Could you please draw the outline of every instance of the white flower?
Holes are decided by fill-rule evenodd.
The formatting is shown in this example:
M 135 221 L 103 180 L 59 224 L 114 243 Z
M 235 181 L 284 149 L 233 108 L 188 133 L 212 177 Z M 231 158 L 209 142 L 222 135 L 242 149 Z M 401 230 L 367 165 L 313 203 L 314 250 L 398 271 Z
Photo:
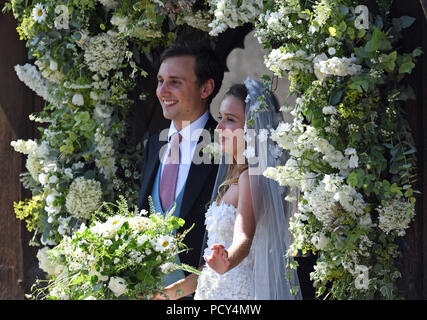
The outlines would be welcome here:
M 175 269 L 175 264 L 171 262 L 167 262 L 163 264 L 160 267 L 161 271 L 165 274 L 167 274 L 173 272 Z
M 34 21 L 39 23 L 43 22 L 46 18 L 46 11 L 43 5 L 39 3 L 37 3 L 33 9 L 32 12 L 32 16 Z
M 328 58 L 325 53 L 322 53 L 313 58 L 313 70 L 315 75 L 319 80 L 323 80 L 329 76 L 321 71 L 321 67 L 320 62 L 326 61 Z
M 366 213 L 366 214 L 360 217 L 359 220 L 359 224 L 364 227 L 369 228 L 373 225 L 372 222 L 371 215 L 368 213 Z
M 38 177 L 38 180 L 42 186 L 48 185 L 47 184 L 48 180 L 48 176 L 44 173 L 40 173 Z
M 72 104 L 77 105 L 75 106 L 80 106 L 84 105 L 84 99 L 82 94 L 76 93 L 78 94 L 74 94 L 72 98 Z
M 25 165 L 30 174 L 35 181 L 38 181 L 38 177 L 41 172 L 41 168 L 42 168 L 39 158 L 36 157 L 34 153 L 30 153 L 32 154 L 29 154 L 27 159 L 26 161 L 26 165 Z
M 344 177 L 334 174 L 330 174 L 332 175 L 325 175 L 322 181 L 325 185 L 325 190 L 329 192 L 336 192 L 341 186 L 344 181 Z
M 70 178 L 72 179 L 73 177 L 72 169 L 71 168 L 68 168 L 64 169 L 64 174 Z
M 99 181 L 86 179 L 83 177 L 79 177 L 74 180 L 70 186 L 69 192 L 66 197 L 66 201 L 65 205 L 67 209 L 71 214 L 80 219 L 89 219 L 92 213 L 98 208 L 101 203 L 102 197 L 102 190 Z
M 333 115 L 337 113 L 337 109 L 333 106 L 325 106 L 324 108 L 323 106 L 322 113 L 325 115 Z
M 117 69 L 125 56 L 126 48 L 126 42 L 119 37 L 117 32 L 109 30 L 108 32 L 99 34 L 89 38 L 88 40 L 80 44 L 84 50 L 84 60 L 86 64 L 91 71 L 99 73 L 102 77 L 106 77 L 109 71 Z
M 129 218 L 128 220 L 130 228 L 135 231 L 141 231 L 149 229 L 153 227 L 154 225 L 153 221 L 150 218 L 137 216 L 135 217 Z
M 349 163 L 349 167 L 352 168 L 357 168 L 358 166 L 358 162 L 359 158 L 355 149 L 353 148 L 348 148 L 344 151 L 345 155 L 350 156 Z
M 173 248 L 174 244 L 174 238 L 168 235 L 162 235 L 164 236 L 160 236 L 155 243 L 155 250 L 159 252 L 163 252 L 172 248 Z
M 358 60 L 354 57 L 348 58 L 344 57 L 340 58 L 336 57 L 331 57 L 333 58 L 318 61 L 315 65 L 315 70 L 317 67 L 322 75 L 334 75 L 339 76 L 356 75 L 361 70 L 362 66 L 354 63 Z
M 128 290 L 125 279 L 124 279 L 120 277 L 111 277 L 109 283 L 108 282 L 108 287 L 113 293 L 116 297 L 118 297 L 127 292 Z
M 397 198 L 386 202 L 375 210 L 379 213 L 379 223 L 378 227 L 384 232 L 388 234 L 394 230 L 399 236 L 403 236 L 405 233 L 405 229 L 409 228 L 409 224 L 414 215 L 414 206 L 408 201 L 402 200 Z
M 112 10 L 110 9 L 114 9 L 120 4 L 117 1 L 113 0 L 99 0 L 100 3 L 106 7 L 107 11 Z
M 329 238 L 327 237 L 322 233 L 317 233 L 312 236 L 311 241 L 315 247 L 319 250 L 323 250 L 325 248 L 329 241 Z
M 103 223 L 95 222 L 95 225 L 90 228 L 91 232 L 97 233 L 106 238 L 109 239 L 113 238 L 117 233 L 120 229 L 123 224 L 126 220 L 123 216 L 116 215 L 107 219 L 107 221 Z
M 49 178 L 49 183 L 55 184 L 58 180 L 57 176 L 55 175 L 51 175 Z
M 39 268 L 51 276 L 56 276 L 60 274 L 63 270 L 64 269 L 64 265 L 59 264 L 51 260 L 48 254 L 49 250 L 50 251 L 49 247 L 45 247 L 43 248 L 38 250 L 37 255 L 37 256 L 39 263 Z
M 95 135 L 96 149 L 99 153 L 99 157 L 95 161 L 96 166 L 105 177 L 110 180 L 114 178 L 115 173 L 117 170 L 117 166 L 115 165 L 114 150 L 114 145 L 113 141 L 110 136 L 105 136 L 99 127 L 96 131 Z
M 111 21 L 110 19 L 111 24 L 117 26 L 119 32 L 127 32 L 128 28 L 127 29 L 127 24 L 129 23 L 128 19 L 125 15 L 125 17 L 118 15 L 114 15 L 113 17 L 112 15 Z
M 331 48 L 328 48 L 328 54 L 333 55 L 335 55 L 336 51 L 337 50 L 333 47 L 329 47 Z
M 299 70 L 306 71 L 312 71 L 312 67 L 311 62 L 314 56 L 308 54 L 302 50 L 298 50 L 295 52 L 287 52 L 282 47 L 277 49 L 273 49 L 269 54 L 269 55 L 264 57 L 266 67 L 268 68 L 281 78 L 286 72 L 291 71 Z
M 144 234 L 137 237 L 137 246 L 142 246 L 145 242 L 149 241 L 149 237 L 146 235 Z
M 69 296 L 65 291 L 64 289 L 58 286 L 54 286 L 50 292 L 50 295 L 54 296 L 60 299 L 61 300 L 69 300 Z
M 50 81 L 44 78 L 35 66 L 31 65 L 27 63 L 23 66 L 17 65 L 14 68 L 17 75 L 20 80 L 25 83 L 28 87 L 45 100 L 51 103 L 55 104 L 60 103 L 55 96 L 50 93 L 51 88 L 54 88 L 54 84 Z
M 352 198 L 349 194 L 344 191 L 340 191 L 336 193 L 335 192 L 334 199 L 335 200 L 341 204 L 344 208 L 349 207 L 352 200 Z

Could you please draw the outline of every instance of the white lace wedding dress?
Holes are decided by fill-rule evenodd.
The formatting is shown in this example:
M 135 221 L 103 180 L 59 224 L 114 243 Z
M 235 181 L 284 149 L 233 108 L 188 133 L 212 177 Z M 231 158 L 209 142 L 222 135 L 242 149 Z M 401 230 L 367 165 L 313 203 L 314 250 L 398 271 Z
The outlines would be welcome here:
M 253 250 L 251 249 L 249 255 L 238 265 L 229 271 L 220 276 L 217 272 L 206 265 L 198 279 L 197 287 L 194 298 L 196 300 L 254 300 L 253 270 L 254 258 Z M 234 226 L 237 209 L 231 205 L 223 203 L 218 205 L 214 201 L 208 209 L 205 215 L 205 223 L 208 234 L 207 247 L 204 252 L 205 256 L 210 256 L 211 252 L 210 247 L 216 243 L 221 244 L 227 249 L 232 245 Z

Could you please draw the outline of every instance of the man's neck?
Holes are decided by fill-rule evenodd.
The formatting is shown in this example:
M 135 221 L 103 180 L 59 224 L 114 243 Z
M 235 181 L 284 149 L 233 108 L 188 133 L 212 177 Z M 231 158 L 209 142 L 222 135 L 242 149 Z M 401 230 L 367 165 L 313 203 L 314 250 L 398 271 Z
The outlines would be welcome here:
M 206 109 L 204 110 L 202 110 L 201 113 L 197 115 L 197 116 L 190 120 L 172 120 L 175 127 L 178 132 L 179 132 L 184 128 L 196 121 L 201 117 L 203 116 L 203 114 L 208 110 Z

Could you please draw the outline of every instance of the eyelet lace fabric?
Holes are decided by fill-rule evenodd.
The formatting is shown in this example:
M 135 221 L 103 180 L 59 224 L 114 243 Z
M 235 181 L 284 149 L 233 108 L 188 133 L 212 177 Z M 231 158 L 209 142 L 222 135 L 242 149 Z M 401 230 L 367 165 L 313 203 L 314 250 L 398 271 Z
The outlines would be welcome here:
M 238 265 L 229 271 L 220 276 L 217 272 L 206 265 L 198 279 L 198 283 L 194 299 L 197 300 L 254 300 L 253 270 L 254 258 L 253 250 L 251 249 L 249 255 Z M 221 244 L 228 250 L 232 243 L 235 219 L 237 210 L 234 206 L 224 203 L 218 205 L 214 201 L 208 209 L 205 215 L 205 222 L 208 235 L 207 243 L 208 245 L 204 252 L 204 256 L 210 256 L 212 252 L 209 248 L 216 243 Z

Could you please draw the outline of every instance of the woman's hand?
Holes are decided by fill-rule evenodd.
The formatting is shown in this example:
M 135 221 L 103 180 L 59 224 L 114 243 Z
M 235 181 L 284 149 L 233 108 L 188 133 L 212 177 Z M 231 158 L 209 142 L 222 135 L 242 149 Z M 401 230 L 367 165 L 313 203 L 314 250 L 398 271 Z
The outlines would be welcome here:
M 228 254 L 227 250 L 225 250 L 224 246 L 219 244 L 215 244 L 211 247 L 212 253 L 210 257 L 205 257 L 205 260 L 207 264 L 219 274 L 221 275 L 228 271 L 229 270 L 230 262 L 228 258 Z

